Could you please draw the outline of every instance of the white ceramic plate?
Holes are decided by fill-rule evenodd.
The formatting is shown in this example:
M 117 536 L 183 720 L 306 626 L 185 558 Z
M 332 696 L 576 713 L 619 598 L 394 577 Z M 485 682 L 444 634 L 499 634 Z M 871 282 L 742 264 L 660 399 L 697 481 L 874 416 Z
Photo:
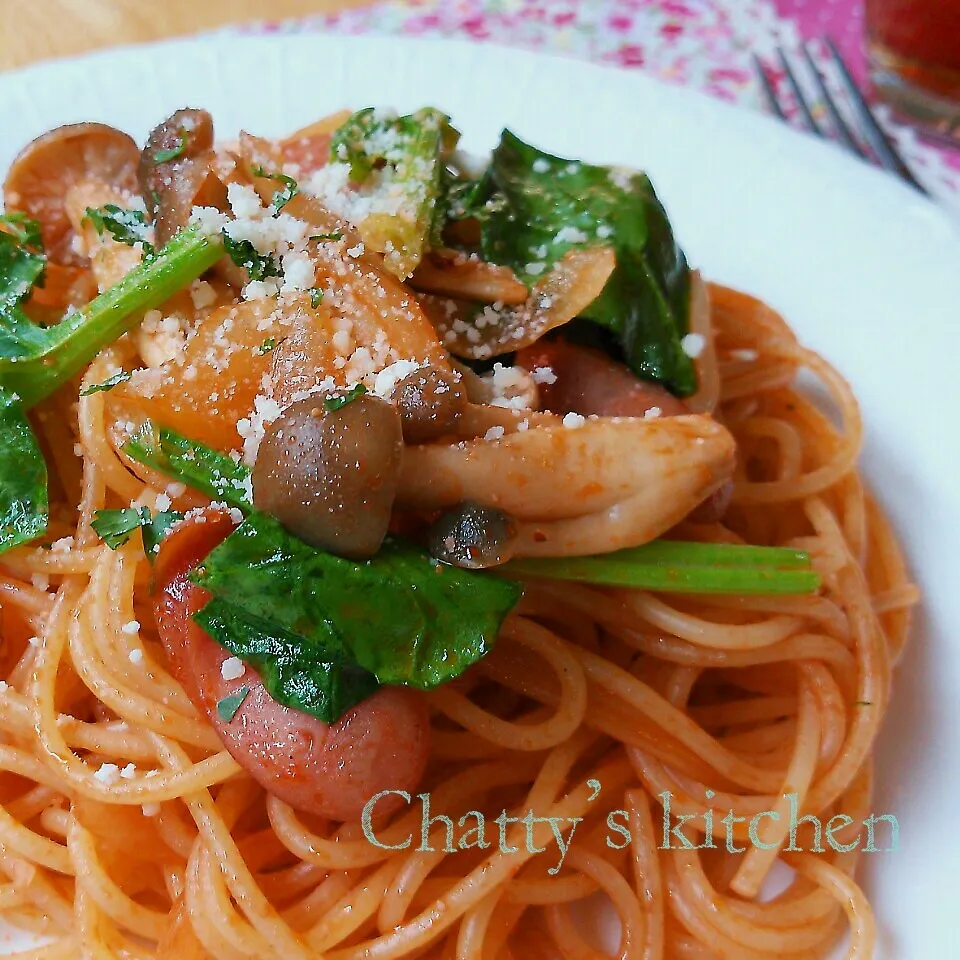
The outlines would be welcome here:
M 212 110 L 221 136 L 232 137 L 240 126 L 265 135 L 282 134 L 343 106 L 383 105 L 408 110 L 430 103 L 446 110 L 465 134 L 464 147 L 478 152 L 493 146 L 502 125 L 559 154 L 649 170 L 689 258 L 709 276 L 759 295 L 783 311 L 807 343 L 821 351 L 850 378 L 863 406 L 867 428 L 863 466 L 896 525 L 926 596 L 917 629 L 896 678 L 896 694 L 879 750 L 874 813 L 895 813 L 901 826 L 898 852 L 867 856 L 862 875 L 881 926 L 882 956 L 908 959 L 956 956 L 957 805 L 960 789 L 960 599 L 956 573 L 960 534 L 958 430 L 952 418 L 960 408 L 960 240 L 951 221 L 910 189 L 821 142 L 791 132 L 773 121 L 633 74 L 499 48 L 449 42 L 304 36 L 251 38 L 223 37 L 120 50 L 0 76 L 0 171 L 4 171 L 22 143 L 60 123 L 94 118 L 126 129 L 138 139 L 175 108 L 192 104 Z

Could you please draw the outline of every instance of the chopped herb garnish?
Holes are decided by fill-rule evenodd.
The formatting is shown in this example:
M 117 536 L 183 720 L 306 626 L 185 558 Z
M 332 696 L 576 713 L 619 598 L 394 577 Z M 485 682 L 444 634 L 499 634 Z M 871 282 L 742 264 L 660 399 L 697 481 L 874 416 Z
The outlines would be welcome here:
M 150 512 L 147 507 L 143 506 L 138 508 L 108 509 L 96 511 L 90 526 L 107 545 L 110 549 L 115 550 L 127 542 L 135 531 L 150 521 Z
M 357 383 L 343 394 L 327 397 L 324 401 L 324 407 L 329 412 L 334 412 L 339 410 L 367 392 L 366 387 L 361 383 Z
M 127 542 L 137 529 L 141 529 L 145 554 L 151 559 L 158 551 L 160 542 L 172 526 L 183 518 L 183 514 L 175 511 L 161 511 L 153 515 L 147 506 L 137 508 L 109 509 L 96 511 L 91 526 L 110 549 L 115 550 Z
M 319 306 L 323 299 L 325 293 L 320 289 L 315 287 L 310 289 L 309 293 L 311 305 L 315 310 Z
M 260 255 L 249 240 L 234 240 L 224 231 L 223 236 L 224 249 L 234 264 L 247 270 L 250 280 L 255 281 L 261 281 L 267 278 L 281 276 L 281 272 L 275 258 L 271 254 Z
M 243 702 L 249 693 L 249 688 L 245 686 L 241 688 L 235 693 L 227 696 L 218 701 L 216 705 L 217 714 L 221 720 L 227 723 L 231 722 L 234 718 L 239 710 Z
M 187 142 L 185 131 L 181 130 L 179 136 L 177 143 L 172 147 L 159 149 L 153 155 L 154 161 L 158 163 L 165 163 L 178 157 L 184 152 Z
M 310 241 L 339 241 L 343 239 L 343 234 L 338 231 L 328 233 L 311 235 L 309 238 Z
M 257 349 L 257 353 L 262 356 L 272 351 L 276 346 L 276 342 L 275 338 L 271 337 L 264 340 Z
M 29 217 L 26 213 L 16 211 L 0 215 L 0 230 L 14 237 L 17 242 L 23 246 L 42 249 L 42 241 L 41 228 L 38 221 Z
M 146 221 L 144 211 L 122 208 L 114 204 L 108 204 L 100 208 L 87 208 L 85 216 L 94 226 L 100 236 L 108 231 L 116 241 L 131 246 L 141 244 L 146 260 L 155 256 L 155 248 L 146 238 L 150 227 Z
M 80 396 L 88 396 L 95 393 L 108 391 L 120 384 L 127 381 L 132 377 L 130 371 L 119 371 L 119 372 L 99 383 L 83 388 L 80 392 Z
M 273 173 L 266 172 L 262 166 L 254 166 L 252 171 L 255 176 L 270 179 L 282 183 L 283 187 L 274 193 L 272 199 L 272 205 L 276 213 L 280 212 L 283 208 L 299 191 L 297 182 L 294 178 L 279 172 Z

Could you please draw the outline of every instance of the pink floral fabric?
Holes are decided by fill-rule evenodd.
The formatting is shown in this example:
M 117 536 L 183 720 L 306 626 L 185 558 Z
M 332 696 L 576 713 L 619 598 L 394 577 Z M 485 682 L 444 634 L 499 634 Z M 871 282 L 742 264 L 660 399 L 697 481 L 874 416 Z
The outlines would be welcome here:
M 259 25 L 253 29 L 280 32 L 322 31 L 343 34 L 385 34 L 461 38 L 568 55 L 627 69 L 640 69 L 664 81 L 690 86 L 724 100 L 761 110 L 764 104 L 754 72 L 753 55 L 769 61 L 779 46 L 795 50 L 803 40 L 831 36 L 861 82 L 864 78 L 862 0 L 390 0 L 330 15 Z M 939 150 L 921 142 L 912 129 L 892 123 L 881 110 L 884 121 L 917 175 L 935 192 L 954 201 L 960 198 L 960 151 Z

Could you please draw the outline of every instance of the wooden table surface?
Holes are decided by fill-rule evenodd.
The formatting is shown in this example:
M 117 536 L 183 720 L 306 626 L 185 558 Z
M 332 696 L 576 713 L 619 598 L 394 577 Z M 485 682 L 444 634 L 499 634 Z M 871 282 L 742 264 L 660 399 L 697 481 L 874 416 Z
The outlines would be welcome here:
M 256 19 L 277 19 L 333 11 L 363 4 L 368 0 L 211 0 L 0 0 L 0 70 L 7 70 L 49 58 L 80 53 L 104 47 L 173 37 Z

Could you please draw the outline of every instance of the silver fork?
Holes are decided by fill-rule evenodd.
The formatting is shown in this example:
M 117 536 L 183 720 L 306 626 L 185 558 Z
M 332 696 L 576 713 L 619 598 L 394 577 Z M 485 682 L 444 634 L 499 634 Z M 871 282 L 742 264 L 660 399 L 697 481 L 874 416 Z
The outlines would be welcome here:
M 827 38 L 825 42 L 832 63 L 856 121 L 856 130 L 844 117 L 837 101 L 830 91 L 806 43 L 801 48 L 802 56 L 816 84 L 817 97 L 813 99 L 804 93 L 795 70 L 782 48 L 777 49 L 778 63 L 784 72 L 787 84 L 796 102 L 803 128 L 825 139 L 836 139 L 846 149 L 866 161 L 877 164 L 904 180 L 922 193 L 929 195 L 928 191 L 914 176 L 873 114 L 833 41 Z M 768 105 L 773 113 L 785 122 L 789 122 L 787 112 L 781 101 L 762 61 L 754 54 L 754 66 Z M 816 121 L 814 108 L 818 100 L 823 103 L 830 123 Z M 857 132 L 870 149 L 864 147 L 857 136 Z

